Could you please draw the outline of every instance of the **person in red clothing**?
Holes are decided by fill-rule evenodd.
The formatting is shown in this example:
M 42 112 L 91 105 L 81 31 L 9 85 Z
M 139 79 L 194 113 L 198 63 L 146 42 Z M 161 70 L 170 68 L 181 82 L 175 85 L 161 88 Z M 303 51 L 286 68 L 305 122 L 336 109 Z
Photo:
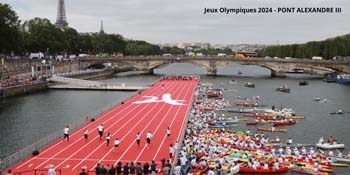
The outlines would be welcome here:
M 334 140 L 333 136 L 330 136 L 328 139 L 328 143 L 331 144 L 333 144 Z

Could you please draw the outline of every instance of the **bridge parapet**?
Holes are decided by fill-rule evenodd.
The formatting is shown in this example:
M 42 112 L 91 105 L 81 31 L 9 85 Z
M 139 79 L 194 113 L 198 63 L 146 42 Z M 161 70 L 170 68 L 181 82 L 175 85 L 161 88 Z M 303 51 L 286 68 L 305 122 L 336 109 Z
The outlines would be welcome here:
M 257 65 L 271 70 L 271 76 L 285 76 L 286 72 L 294 68 L 303 68 L 308 69 L 318 67 L 322 67 L 332 69 L 336 71 L 350 72 L 350 60 L 347 61 L 343 60 L 321 60 L 299 59 L 274 59 L 254 58 L 242 59 L 231 57 L 204 57 L 174 56 L 152 56 L 144 57 L 129 56 L 125 57 L 120 57 L 98 58 L 93 57 L 83 58 L 80 59 L 81 62 L 85 62 L 89 64 L 99 64 L 107 62 L 111 62 L 116 63 L 119 65 L 127 65 L 135 68 L 135 69 L 152 73 L 153 69 L 168 65 L 174 63 L 188 63 L 196 65 L 206 70 L 208 75 L 216 75 L 217 71 L 229 65 L 235 64 L 246 65 Z

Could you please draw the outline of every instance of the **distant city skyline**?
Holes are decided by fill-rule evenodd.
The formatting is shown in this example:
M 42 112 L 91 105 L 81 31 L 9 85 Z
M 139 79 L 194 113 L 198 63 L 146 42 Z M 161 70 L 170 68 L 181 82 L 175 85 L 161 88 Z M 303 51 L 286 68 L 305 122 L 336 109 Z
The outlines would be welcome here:
M 126 38 L 138 40 L 144 40 L 155 44 L 178 43 L 209 43 L 213 45 L 218 44 L 285 44 L 302 43 L 315 40 L 318 41 L 337 36 L 346 34 L 350 32 L 350 24 L 348 21 L 350 18 L 350 1 L 346 0 L 316 0 L 312 1 L 306 0 L 252 0 L 248 1 L 244 0 L 222 0 L 218 1 L 212 0 L 179 0 L 175 1 L 153 0 L 133 0 L 123 1 L 105 0 L 102 2 L 91 0 L 65 0 L 67 21 L 71 27 L 80 32 L 99 32 L 101 20 L 104 20 L 104 31 L 107 33 L 115 33 L 123 35 Z M 231 8 L 286 7 L 338 7 L 342 8 L 342 13 L 324 14 L 280 14 L 276 13 L 268 14 L 209 14 L 203 14 L 205 8 L 219 8 L 221 7 Z M 54 24 L 56 19 L 58 0 L 4 0 L 3 3 L 9 3 L 18 14 L 19 18 L 23 21 L 31 19 L 35 17 L 47 18 Z

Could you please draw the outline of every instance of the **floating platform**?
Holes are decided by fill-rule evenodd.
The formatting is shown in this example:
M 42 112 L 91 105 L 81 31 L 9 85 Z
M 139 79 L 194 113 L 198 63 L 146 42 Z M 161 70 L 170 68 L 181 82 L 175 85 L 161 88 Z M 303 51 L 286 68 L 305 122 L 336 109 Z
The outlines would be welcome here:
M 54 165 L 57 174 L 68 175 L 72 175 L 79 174 L 83 167 L 87 171 L 93 171 L 97 163 L 116 166 L 119 161 L 124 164 L 131 161 L 145 163 L 155 160 L 157 164 L 157 169 L 161 168 L 161 159 L 169 159 L 169 146 L 177 141 L 181 143 L 187 121 L 188 114 L 192 105 L 192 100 L 197 83 L 197 78 L 190 80 L 164 80 L 157 83 L 118 106 L 103 114 L 93 122 L 89 123 L 82 127 L 71 133 L 69 142 L 63 139 L 63 128 L 62 131 L 62 138 L 43 150 L 39 150 L 39 155 L 31 157 L 10 168 L 14 174 L 32 175 L 36 169 L 38 174 L 42 173 L 46 174 L 50 165 Z M 102 139 L 100 141 L 96 127 L 103 123 L 105 131 Z M 146 143 L 146 133 L 150 131 L 153 134 L 149 148 Z M 115 153 L 113 151 L 113 143 L 116 138 L 120 139 L 120 144 Z M 107 147 L 105 138 L 107 133 L 111 133 L 111 141 L 109 146 Z M 136 136 L 139 131 L 141 135 L 141 143 L 139 148 L 136 143 Z M 83 136 L 86 127 L 89 131 L 88 141 L 86 142 Z M 171 136 L 167 138 L 167 129 L 169 126 L 171 130 Z
M 119 85 L 121 86 L 115 85 L 107 85 L 103 86 L 103 85 L 94 86 L 76 85 L 54 85 L 47 88 L 51 89 L 55 89 L 72 90 L 95 90 L 112 91 L 132 91 L 143 90 L 147 88 L 146 86 L 137 86 Z

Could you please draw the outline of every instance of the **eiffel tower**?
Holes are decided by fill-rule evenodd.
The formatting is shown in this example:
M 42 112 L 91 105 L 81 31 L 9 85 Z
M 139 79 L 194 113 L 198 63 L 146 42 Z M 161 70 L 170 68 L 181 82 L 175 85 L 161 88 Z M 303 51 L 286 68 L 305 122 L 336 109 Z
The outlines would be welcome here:
M 68 23 L 66 18 L 65 5 L 64 0 L 58 0 L 58 8 L 57 13 L 56 24 L 55 22 L 56 26 L 57 26 L 63 29 L 66 29 L 68 27 Z

